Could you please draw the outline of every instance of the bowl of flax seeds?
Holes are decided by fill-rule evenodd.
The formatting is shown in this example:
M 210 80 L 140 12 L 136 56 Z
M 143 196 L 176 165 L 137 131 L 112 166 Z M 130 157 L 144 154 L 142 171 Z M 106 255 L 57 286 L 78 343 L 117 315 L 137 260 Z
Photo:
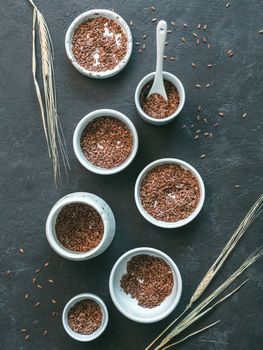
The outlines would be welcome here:
M 110 77 L 115 75 L 123 69 L 129 61 L 132 51 L 132 35 L 129 26 L 123 18 L 113 11 L 101 9 L 96 9 L 85 12 L 80 15 L 72 22 L 67 31 L 65 39 L 65 45 L 67 56 L 75 68 L 82 74 L 92 78 L 102 79 Z
M 94 173 L 102 175 L 109 175 L 117 173 L 125 169 L 133 160 L 136 155 L 138 148 L 138 137 L 136 129 L 134 125 L 128 117 L 117 111 L 109 109 L 102 109 L 91 112 L 80 120 L 75 130 L 73 138 L 73 146 L 75 154 L 80 163 L 87 169 Z
M 162 228 L 177 228 L 185 225 L 192 221 L 197 216 L 201 210 L 205 199 L 205 189 L 203 181 L 196 169 L 186 162 L 175 158 L 164 158 L 155 161 L 146 166 L 139 175 L 136 181 L 134 193 L 137 207 L 142 216 L 151 223 Z

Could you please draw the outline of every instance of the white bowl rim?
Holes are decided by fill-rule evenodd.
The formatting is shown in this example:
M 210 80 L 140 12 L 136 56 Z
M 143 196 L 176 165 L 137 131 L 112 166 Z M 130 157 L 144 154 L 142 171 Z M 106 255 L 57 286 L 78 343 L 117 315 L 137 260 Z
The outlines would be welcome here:
M 65 38 L 65 47 L 67 55 L 69 59 L 75 68 L 81 73 L 86 76 L 99 79 L 108 78 L 113 76 L 120 72 L 128 63 L 132 53 L 133 45 L 132 33 L 126 21 L 117 13 L 110 10 L 104 9 L 93 9 L 84 12 L 77 16 L 71 23 L 66 33 Z M 97 72 L 88 70 L 83 67 L 78 63 L 73 54 L 71 48 L 71 42 L 70 38 L 73 36 L 74 32 L 81 22 L 85 22 L 88 18 L 92 18 L 97 14 L 101 16 L 106 18 L 111 17 L 121 26 L 127 38 L 127 52 L 123 59 L 111 70 L 101 71 Z
M 183 226 L 191 222 L 198 215 L 202 208 L 204 203 L 205 197 L 205 188 L 203 180 L 201 176 L 197 170 L 193 166 L 186 162 L 182 160 L 175 158 L 161 158 L 150 163 L 142 170 L 138 176 L 135 184 L 134 193 L 136 205 L 139 211 L 144 218 L 148 221 L 156 226 L 164 228 L 178 228 Z M 166 163 L 177 164 L 192 172 L 196 177 L 198 181 L 200 189 L 200 199 L 198 204 L 195 210 L 185 219 L 174 222 L 170 222 L 160 221 L 151 216 L 143 207 L 140 200 L 140 194 L 139 194 L 141 182 L 142 180 L 149 171 L 159 165 L 166 164 Z
M 109 280 L 109 284 L 110 294 L 113 302 L 117 308 L 123 315 L 132 320 L 137 322 L 144 323 L 151 323 L 159 321 L 163 319 L 169 315 L 175 308 L 178 304 L 180 300 L 182 292 L 182 281 L 181 274 L 175 262 L 165 253 L 160 250 L 154 248 L 148 247 L 138 247 L 128 251 L 119 257 L 115 263 L 111 271 Z M 153 253 L 162 258 L 167 262 L 173 271 L 176 278 L 177 288 L 177 293 L 170 307 L 165 311 L 154 317 L 146 319 L 142 317 L 138 317 L 130 314 L 120 305 L 115 295 L 114 287 L 113 286 L 114 276 L 118 266 L 121 264 L 124 259 L 130 255 L 134 256 L 142 254 L 146 254 L 150 255 Z
M 109 225 L 108 221 L 105 216 L 104 212 L 100 212 L 100 206 L 95 202 L 93 202 L 93 198 L 97 198 L 101 200 L 107 204 L 103 199 L 96 195 L 92 193 L 86 192 L 75 192 L 67 195 L 58 200 L 53 206 L 50 211 L 46 221 L 46 236 L 48 241 L 50 245 L 56 253 L 65 258 L 72 260 L 79 261 L 84 260 L 93 255 L 99 250 L 106 240 L 106 236 L 105 232 L 107 232 Z M 75 252 L 66 248 L 61 244 L 58 241 L 56 237 L 56 233 L 53 229 L 53 224 L 54 216 L 59 214 L 62 208 L 72 203 L 82 203 L 88 205 L 97 211 L 101 218 L 103 222 L 104 231 L 103 236 L 100 242 L 97 246 L 90 250 L 86 252 Z M 82 197 L 83 193 L 86 196 Z
M 167 80 L 171 82 L 177 89 L 180 96 L 179 106 L 178 107 L 175 112 L 168 117 L 160 119 L 154 118 L 145 113 L 142 108 L 140 102 L 140 95 L 141 91 L 145 84 L 146 84 L 154 77 L 155 73 L 156 72 L 152 72 L 143 77 L 138 84 L 135 91 L 135 102 L 137 110 L 147 119 L 151 122 L 153 122 L 156 124 L 162 124 L 167 123 L 175 118 L 182 110 L 184 106 L 185 102 L 185 90 L 183 85 L 179 78 L 177 77 L 173 74 L 169 72 L 165 71 L 163 71 L 164 76 L 165 80 Z M 178 87 L 179 85 L 181 90 L 182 90 L 182 94 L 180 94 Z
M 83 342 L 91 341 L 97 338 L 103 333 L 107 326 L 109 317 L 107 308 L 104 302 L 101 298 L 96 295 L 92 293 L 82 293 L 73 297 L 68 301 L 64 307 L 62 315 L 62 323 L 65 330 L 69 336 L 76 340 Z M 73 331 L 70 327 L 67 321 L 67 318 L 69 310 L 77 303 L 81 301 L 86 299 L 91 300 L 93 300 L 98 303 L 98 304 L 101 308 L 103 312 L 103 317 L 101 326 L 93 333 L 92 333 L 88 335 L 84 335 Z
M 80 120 L 75 129 L 73 137 L 73 146 L 74 152 L 77 158 L 82 165 L 88 170 L 94 173 L 102 175 L 110 175 L 115 174 L 120 172 L 130 165 L 134 159 L 137 153 L 139 144 L 139 140 L 137 131 L 133 123 L 127 116 L 120 112 L 116 110 L 110 109 L 99 109 L 93 111 L 89 113 Z M 110 168 L 105 168 L 99 167 L 93 164 L 87 160 L 82 151 L 80 144 L 80 139 L 83 132 L 89 123 L 93 120 L 100 117 L 109 117 L 116 118 L 123 122 L 128 128 L 132 135 L 133 141 L 133 145 L 131 153 L 125 161 L 116 167 Z

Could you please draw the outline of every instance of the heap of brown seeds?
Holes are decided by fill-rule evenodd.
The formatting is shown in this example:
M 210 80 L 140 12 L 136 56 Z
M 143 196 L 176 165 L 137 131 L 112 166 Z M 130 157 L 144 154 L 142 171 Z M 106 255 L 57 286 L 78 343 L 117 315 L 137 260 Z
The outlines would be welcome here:
M 146 114 L 153 118 L 158 119 L 163 119 L 168 117 L 174 113 L 178 107 L 180 100 L 178 91 L 174 85 L 168 81 L 165 81 L 165 88 L 167 95 L 168 100 L 166 101 L 161 95 L 157 94 L 151 94 L 148 99 L 147 97 L 153 83 L 153 79 L 145 85 L 142 89 L 140 96 L 140 103 L 143 110 Z
M 91 122 L 84 131 L 81 140 L 81 146 L 83 153 L 87 159 L 89 161 L 96 166 L 107 169 L 116 167 L 123 163 L 129 156 L 132 150 L 133 144 L 133 140 L 131 132 L 125 124 L 117 118 L 107 117 L 99 117 Z
M 153 217 L 159 221 L 174 222 L 187 218 L 196 208 L 200 199 L 200 190 L 197 178 L 195 177 L 193 173 L 185 169 L 179 165 L 171 164 L 167 163 L 156 167 L 147 173 L 141 184 L 140 193 L 140 197 L 143 208 Z
M 98 212 L 94 209 L 88 205 L 81 203 L 73 203 L 63 207 L 58 216 L 56 221 L 55 228 L 56 234 L 59 241 L 64 247 L 73 251 L 80 252 L 86 252 L 96 247 L 101 241 L 103 236 L 104 228 L 102 219 Z
M 153 308 L 159 305 L 171 294 L 174 284 L 173 274 L 171 268 L 166 261 L 157 257 L 146 255 L 136 255 L 127 264 L 127 273 L 122 276 L 120 284 L 124 292 L 137 300 L 139 305 L 146 308 Z
M 77 62 L 86 69 L 92 71 L 101 71 L 112 70 L 123 59 L 127 52 L 127 38 L 120 25 L 114 21 L 103 17 L 99 17 L 90 19 L 80 25 L 76 30 L 73 36 L 72 49 L 73 54 Z
M 73 306 L 69 311 L 68 316 L 68 323 L 70 327 L 74 332 L 87 335 L 94 333 L 101 325 L 103 316 L 102 311 L 99 305 L 93 300 L 83 300 Z

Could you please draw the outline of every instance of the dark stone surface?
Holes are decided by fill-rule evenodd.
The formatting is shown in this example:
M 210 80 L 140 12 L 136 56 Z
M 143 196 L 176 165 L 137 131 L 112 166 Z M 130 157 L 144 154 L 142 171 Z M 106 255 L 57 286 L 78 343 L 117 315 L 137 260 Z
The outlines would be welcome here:
M 262 192 L 263 152 L 262 129 L 263 125 L 262 88 L 262 35 L 257 33 L 262 27 L 263 1 L 232 1 L 229 8 L 225 8 L 226 1 L 181 0 L 175 1 L 150 1 L 106 0 L 36 1 L 49 23 L 55 47 L 55 59 L 59 112 L 67 140 L 71 165 L 70 180 L 57 191 L 52 188 L 51 170 L 44 139 L 31 73 L 31 37 L 32 11 L 27 1 L 1 1 L 0 11 L 1 19 L 0 43 L 1 51 L 0 129 L 1 145 L 0 151 L 1 169 L 0 187 L 1 217 L 1 266 L 0 337 L 1 349 L 59 349 L 122 350 L 141 349 L 181 311 L 198 283 L 248 209 Z M 150 325 L 137 324 L 123 317 L 112 304 L 108 289 L 108 279 L 111 268 L 118 257 L 127 250 L 139 246 L 150 246 L 163 250 L 173 258 L 181 270 L 184 285 L 182 299 L 175 313 L 166 320 Z M 81 76 L 68 62 L 64 48 L 64 35 L 71 21 L 82 11 L 95 8 L 113 8 L 128 21 L 132 18 L 134 22 L 133 33 L 134 41 L 141 41 L 144 33 L 148 34 L 145 51 L 140 55 L 135 47 L 129 66 L 117 77 L 104 81 L 95 81 Z M 167 231 L 152 226 L 141 217 L 135 206 L 133 192 L 135 180 L 141 169 L 151 161 L 165 156 L 182 158 L 197 168 L 203 177 L 208 195 L 202 212 L 193 223 L 182 229 Z M 63 260 L 52 251 L 45 238 L 44 224 L 51 206 L 62 196 L 73 191 L 90 191 L 104 198 L 113 209 L 117 222 L 116 237 L 107 252 L 92 261 L 77 263 Z M 83 169 L 75 158 L 72 148 L 72 135 L 77 122 L 90 111 L 104 107 L 114 108 L 126 114 L 135 122 L 140 138 L 139 153 L 132 165 L 119 175 L 107 177 L 96 176 Z M 219 319 L 221 323 L 207 332 L 181 345 L 178 349 L 235 350 L 240 349 L 261 350 L 263 338 L 262 329 L 263 320 L 262 305 L 263 279 L 262 262 L 258 262 L 244 275 L 251 280 L 241 291 L 198 324 L 195 329 Z M 157 128 L 144 123 L 136 114 L 134 103 L 134 92 L 136 85 L 143 76 L 154 69 L 155 51 L 154 39 L 155 25 L 150 21 L 154 16 L 178 23 L 169 38 L 166 54 L 178 58 L 175 62 L 165 61 L 165 69 L 180 77 L 186 89 L 186 105 L 178 119 L 167 127 Z M 71 340 L 61 326 L 61 310 L 70 297 L 85 291 L 97 293 L 105 300 L 109 309 L 110 323 L 101 339 L 88 344 L 81 344 Z M 258 219 L 233 254 L 214 283 L 213 288 L 234 270 L 252 250 L 262 243 L 262 219 Z M 210 52 L 203 43 L 196 47 L 192 37 L 193 30 L 213 45 Z M 197 129 L 213 132 L 213 139 L 201 138 L 197 143 L 192 138 Z M 203 106 L 202 116 L 208 117 L 208 125 L 195 123 L 198 104 Z M 36 277 L 44 289 L 39 289 L 32 285 L 35 268 L 43 269 Z M 27 328 L 31 338 L 27 343 L 20 334 L 20 328 Z M 208 23 L 208 29 L 204 33 L 197 30 L 198 23 Z M 202 85 L 211 84 L 210 88 L 195 89 L 197 83 Z M 157 9 L 154 14 L 149 11 L 148 5 L 155 5 Z M 228 58 L 226 52 L 233 48 L 234 58 Z M 59 314 L 54 321 L 50 315 L 56 310 Z M 222 110 L 226 115 L 222 119 L 216 114 Z M 44 270 L 43 265 L 48 260 L 51 265 Z M 42 334 L 47 327 L 49 335 L 44 338 Z M 179 38 L 183 36 L 188 40 L 184 45 Z M 55 280 L 52 286 L 47 281 L 48 277 Z M 24 255 L 19 254 L 19 247 L 24 247 Z M 11 276 L 5 277 L 6 270 L 11 270 Z M 200 159 L 200 154 L 207 154 L 207 159 Z M 24 300 L 24 293 L 29 293 L 29 300 Z M 41 305 L 36 309 L 32 306 L 38 301 Z M 196 69 L 191 68 L 191 62 L 198 64 Z M 210 69 L 205 66 L 210 63 L 215 65 Z M 51 299 L 57 299 L 57 305 L 51 303 Z M 218 128 L 212 127 L 215 122 L 220 124 Z M 188 29 L 183 28 L 183 23 L 188 23 Z M 237 183 L 241 189 L 234 188 Z M 246 111 L 247 117 L 241 118 Z

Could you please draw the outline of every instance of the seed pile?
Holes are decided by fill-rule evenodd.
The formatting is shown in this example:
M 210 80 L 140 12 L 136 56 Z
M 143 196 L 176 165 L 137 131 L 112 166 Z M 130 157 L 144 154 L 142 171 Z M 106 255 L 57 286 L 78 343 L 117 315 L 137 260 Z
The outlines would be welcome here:
M 153 308 L 159 305 L 171 294 L 174 284 L 173 274 L 170 266 L 162 259 L 157 257 L 146 255 L 137 255 L 130 260 L 127 264 L 127 274 L 123 275 L 120 284 L 124 292 L 137 300 L 139 305 L 145 308 Z
M 127 37 L 119 24 L 112 20 L 102 17 L 90 19 L 80 25 L 76 30 L 73 36 L 72 47 L 72 51 L 77 62 L 86 69 L 92 71 L 101 71 L 112 70 L 123 59 L 127 52 Z
M 59 241 L 64 247 L 73 251 L 80 252 L 85 252 L 89 251 L 97 246 L 101 241 L 103 236 L 104 228 L 103 223 L 101 217 L 97 211 L 88 205 L 81 203 L 72 203 L 62 208 L 57 218 L 55 228 L 57 237 Z
M 142 89 L 140 96 L 140 103 L 143 110 L 146 114 L 153 118 L 158 119 L 163 119 L 168 117 L 174 113 L 178 107 L 180 99 L 179 98 L 179 94 L 176 88 L 173 84 L 168 81 L 164 82 L 168 100 L 167 102 L 161 95 L 157 94 L 151 94 L 148 99 L 147 97 L 153 83 L 153 79 L 145 85 Z
M 127 126 L 123 122 L 116 118 L 108 117 L 100 117 L 90 122 L 84 132 L 81 139 L 81 147 L 84 154 L 88 161 L 97 166 L 103 168 L 113 168 L 118 166 L 124 162 L 129 156 L 132 150 L 133 142 L 132 135 Z
M 73 306 L 69 311 L 68 316 L 68 323 L 70 327 L 74 332 L 87 335 L 94 333 L 101 325 L 103 316 L 102 311 L 99 305 L 93 300 L 83 300 Z
M 175 222 L 187 218 L 196 208 L 199 202 L 200 196 L 200 188 L 196 177 L 189 171 L 178 165 L 172 164 L 164 164 L 156 167 L 147 173 L 141 184 L 140 195 L 141 203 L 144 208 L 151 216 L 160 221 L 169 222 Z

